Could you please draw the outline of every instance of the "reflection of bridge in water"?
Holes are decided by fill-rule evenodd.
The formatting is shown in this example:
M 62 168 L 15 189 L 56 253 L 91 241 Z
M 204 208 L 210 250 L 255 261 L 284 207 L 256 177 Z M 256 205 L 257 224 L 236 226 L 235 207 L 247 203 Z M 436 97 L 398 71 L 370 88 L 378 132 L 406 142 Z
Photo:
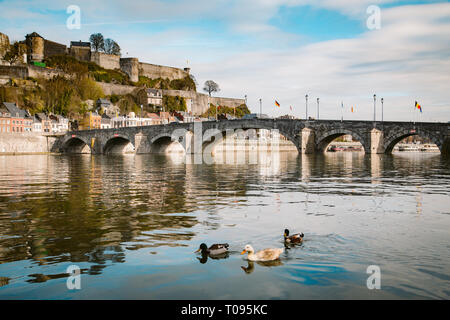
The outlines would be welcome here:
M 446 123 L 378 122 L 367 121 L 303 120 L 277 119 L 251 119 L 249 120 L 233 120 L 184 123 L 173 123 L 166 125 L 91 130 L 71 132 L 60 138 L 54 147 L 54 151 L 66 153 L 78 153 L 87 152 L 95 154 L 122 153 L 131 143 L 133 152 L 140 153 L 158 153 L 165 152 L 172 144 L 178 144 L 182 146 L 185 152 L 189 154 L 207 152 L 225 136 L 229 136 L 237 132 L 252 129 L 259 129 L 276 130 L 288 140 L 292 142 L 300 153 L 305 154 L 325 151 L 328 145 L 335 139 L 344 135 L 350 135 L 361 143 L 366 153 L 391 153 L 395 145 L 406 137 L 417 135 L 428 139 L 437 145 L 442 154 L 450 154 L 450 125 Z

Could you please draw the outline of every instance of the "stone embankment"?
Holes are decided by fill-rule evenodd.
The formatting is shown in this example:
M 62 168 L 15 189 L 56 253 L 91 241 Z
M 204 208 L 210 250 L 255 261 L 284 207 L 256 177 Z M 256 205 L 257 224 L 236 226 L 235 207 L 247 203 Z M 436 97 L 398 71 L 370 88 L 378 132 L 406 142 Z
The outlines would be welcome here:
M 0 155 L 11 154 L 27 154 L 46 153 L 50 153 L 53 145 L 57 139 L 57 136 L 43 135 L 38 134 L 32 132 L 28 133 L 0 133 Z

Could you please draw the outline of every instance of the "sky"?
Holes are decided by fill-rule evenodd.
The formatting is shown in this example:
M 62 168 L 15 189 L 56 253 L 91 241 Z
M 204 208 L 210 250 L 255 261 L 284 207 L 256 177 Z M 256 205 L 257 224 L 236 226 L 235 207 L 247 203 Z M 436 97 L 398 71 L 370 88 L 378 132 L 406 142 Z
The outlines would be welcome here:
M 226 0 L 189 1 L 185 0 L 91 1 L 50 1 L 0 0 L 0 32 L 7 34 L 11 40 L 23 40 L 26 34 L 35 31 L 47 39 L 69 45 L 71 41 L 87 41 L 92 33 L 102 33 L 105 38 L 113 38 L 121 47 L 123 57 L 138 57 L 139 61 L 182 68 L 190 67 L 201 91 L 206 80 L 212 80 L 218 83 L 221 89 L 217 96 L 242 98 L 246 95 L 251 112 L 259 113 L 259 99 L 262 99 L 263 113 L 275 116 L 290 114 L 304 119 L 306 115 L 306 95 L 308 95 L 308 116 L 317 117 L 317 98 L 319 98 L 319 119 L 373 120 L 374 114 L 374 94 L 376 94 L 376 119 L 380 121 L 382 112 L 380 98 L 384 99 L 383 114 L 384 120 L 407 121 L 450 121 L 450 5 L 447 1 L 370 0 Z M 67 9 L 71 4 L 80 7 L 80 29 L 69 29 L 66 23 L 69 16 Z M 416 100 L 422 105 L 423 114 L 413 107 Z M 374 15 L 373 6 L 379 9 L 379 15 Z M 281 107 L 275 107 L 275 99 L 280 103 Z

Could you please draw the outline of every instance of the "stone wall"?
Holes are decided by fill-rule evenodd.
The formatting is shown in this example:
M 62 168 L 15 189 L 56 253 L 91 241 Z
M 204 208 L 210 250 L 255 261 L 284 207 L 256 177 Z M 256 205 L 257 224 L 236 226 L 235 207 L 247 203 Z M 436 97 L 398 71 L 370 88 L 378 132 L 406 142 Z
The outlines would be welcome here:
M 77 59 L 81 61 L 91 61 L 91 51 L 90 47 L 83 47 L 73 46 L 71 47 L 70 48 L 70 55 Z
M 227 98 L 217 97 L 211 97 L 210 99 L 208 95 L 192 91 L 168 90 L 163 90 L 163 95 L 185 97 L 183 98 L 191 99 L 192 103 L 191 108 L 191 112 L 195 115 L 200 115 L 208 110 L 208 99 L 211 104 L 230 107 L 237 107 L 245 103 L 244 99 Z
M 91 52 L 91 61 L 106 69 L 110 69 L 112 70 L 116 69 L 120 69 L 120 57 L 116 55 L 112 55 L 100 52 Z
M 138 88 L 140 87 L 115 84 L 111 83 L 97 82 L 98 85 L 102 88 L 105 95 L 110 95 L 114 94 L 119 95 L 125 95 L 131 93 L 134 91 L 140 89 Z
M 130 78 L 131 82 L 136 82 L 140 79 L 138 78 L 139 74 L 139 62 L 137 58 L 121 58 L 120 61 L 120 67 L 123 72 L 127 73 Z
M 5 78 L 13 78 L 26 79 L 27 77 L 40 78 L 44 78 L 49 79 L 59 75 L 61 76 L 70 77 L 70 76 L 63 72 L 58 70 L 45 68 L 31 65 L 23 66 L 12 66 L 0 65 L 0 77 Z
M 177 68 L 157 65 L 146 63 L 139 63 L 139 76 L 145 76 L 152 79 L 162 78 L 164 79 L 168 78 L 170 80 L 180 79 L 184 78 L 190 74 L 182 69 Z
M 51 149 L 58 137 L 50 136 L 46 136 L 40 135 L 36 133 L 0 133 L 0 154 L 6 154 L 29 153 L 49 153 Z
M 52 41 L 46 40 L 44 40 L 44 56 L 45 58 L 56 55 L 62 55 L 67 54 L 68 50 L 66 46 L 62 44 L 57 43 Z
M 28 75 L 28 68 L 25 66 L 14 66 L 0 65 L 0 76 L 2 76 L 10 78 L 17 78 L 24 79 L 29 76 Z
M 28 75 L 29 77 L 50 79 L 56 76 L 61 76 L 69 78 L 72 77 L 64 72 L 55 69 L 51 69 L 30 65 L 26 67 L 28 70 Z

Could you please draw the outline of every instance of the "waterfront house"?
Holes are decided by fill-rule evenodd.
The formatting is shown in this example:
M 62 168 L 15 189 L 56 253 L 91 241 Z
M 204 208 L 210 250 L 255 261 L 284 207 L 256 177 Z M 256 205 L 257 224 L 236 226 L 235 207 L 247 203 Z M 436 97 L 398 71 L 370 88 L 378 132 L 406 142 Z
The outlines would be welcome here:
M 106 113 L 102 115 L 101 120 L 101 129 L 108 129 L 112 128 L 112 120 L 110 116 L 109 117 Z
M 146 116 L 150 121 L 151 122 L 150 125 L 158 125 L 162 124 L 162 121 L 160 117 L 155 113 L 147 113 Z
M 31 116 L 28 112 L 24 110 L 19 108 L 15 103 L 7 102 L 3 102 L 3 107 L 9 111 L 10 117 L 10 132 L 32 132 L 32 120 Z
M 66 118 L 60 115 L 56 115 L 50 114 L 49 117 L 51 119 L 52 123 L 52 132 L 55 133 L 64 133 L 68 131 L 69 129 L 69 120 Z
M 43 133 L 51 133 L 52 131 L 52 123 L 50 118 L 46 115 L 43 113 L 38 113 L 34 116 L 41 122 L 41 129 Z
M 84 114 L 84 115 L 80 125 L 80 130 L 85 130 L 100 129 L 101 127 L 101 116 L 96 112 L 88 112 Z
M 36 115 L 33 118 L 33 123 L 32 132 L 36 132 L 38 133 L 42 132 L 42 123 Z
M 10 132 L 10 128 L 11 126 L 10 122 L 11 120 L 11 116 L 9 112 L 4 106 L 0 105 L 0 133 L 3 133 Z

